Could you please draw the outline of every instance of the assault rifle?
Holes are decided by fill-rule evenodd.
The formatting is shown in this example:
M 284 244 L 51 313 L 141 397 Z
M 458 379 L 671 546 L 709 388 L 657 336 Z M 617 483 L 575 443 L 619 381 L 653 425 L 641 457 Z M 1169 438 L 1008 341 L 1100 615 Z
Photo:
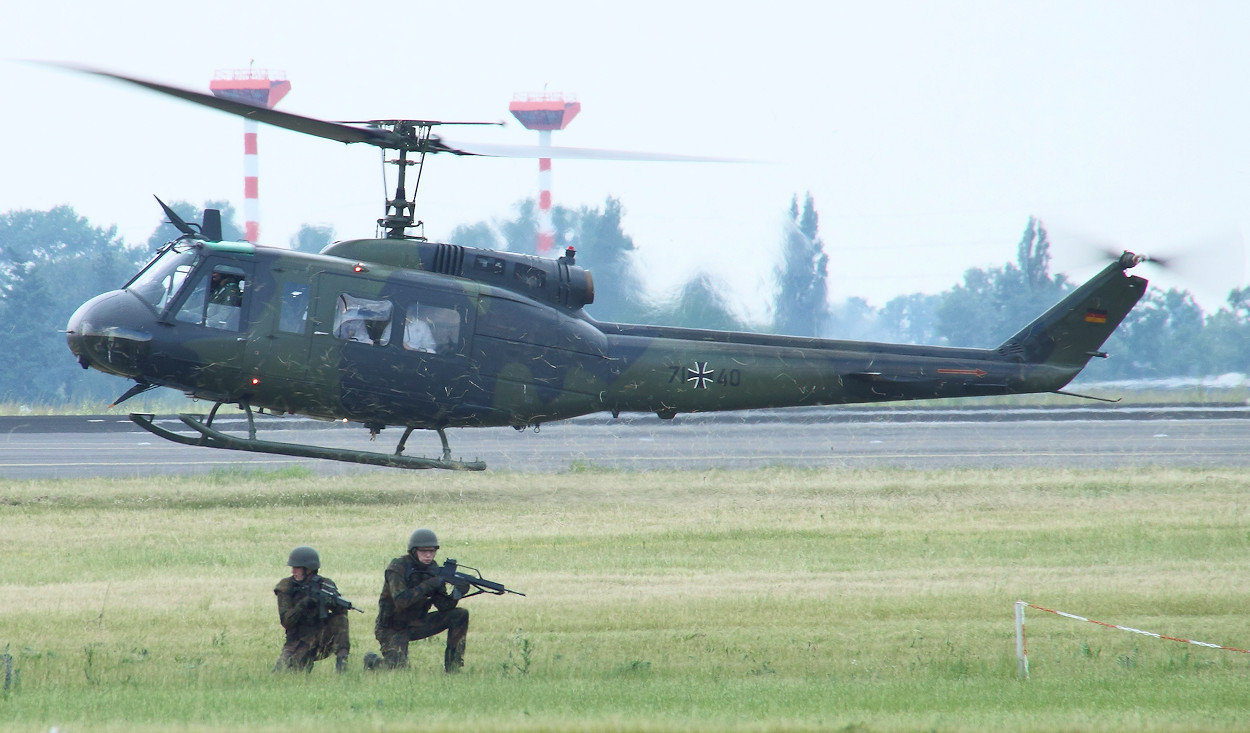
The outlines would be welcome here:
M 317 603 L 318 609 L 318 618 L 323 620 L 327 618 L 330 609 L 342 609 L 346 611 L 356 611 L 363 614 L 362 610 L 354 606 L 351 601 L 343 597 L 333 583 L 320 578 L 318 583 L 304 583 L 295 585 L 296 590 L 301 590 L 307 593 L 309 597 Z
M 524 596 L 526 594 L 506 588 L 503 584 L 484 579 L 476 568 L 458 565 L 456 560 L 448 558 L 436 572 L 436 576 L 441 578 L 453 587 L 452 598 L 457 600 L 485 593 L 500 595 L 508 593 Z M 474 575 L 458 572 L 460 567 L 473 571 Z

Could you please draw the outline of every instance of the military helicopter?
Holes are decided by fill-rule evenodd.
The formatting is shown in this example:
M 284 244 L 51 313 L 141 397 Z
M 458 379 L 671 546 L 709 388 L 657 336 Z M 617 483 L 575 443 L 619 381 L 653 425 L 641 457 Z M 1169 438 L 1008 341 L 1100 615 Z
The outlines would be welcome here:
M 598 412 L 645 412 L 667 419 L 685 413 L 1062 391 L 1090 360 L 1144 293 L 1148 281 L 1127 271 L 1150 258 L 1127 251 L 995 349 L 889 344 L 599 322 L 583 311 L 595 299 L 591 273 L 576 263 L 572 247 L 556 259 L 430 241 L 414 234 L 415 194 L 408 196 L 405 172 L 432 154 L 621 158 L 636 154 L 550 147 L 524 150 L 450 143 L 433 132 L 442 122 L 427 120 L 376 120 L 363 123 L 329 122 L 218 98 L 184 89 L 99 71 L 80 69 L 227 112 L 321 138 L 397 151 L 398 187 L 378 224 L 386 236 L 335 242 L 316 255 L 222 239 L 219 213 L 209 210 L 200 224 L 185 222 L 161 203 L 179 234 L 121 289 L 102 294 L 81 305 L 68 321 L 68 346 L 81 365 L 135 381 L 114 404 L 161 385 L 214 404 L 207 416 L 180 415 L 191 435 L 159 427 L 152 415 L 131 414 L 132 421 L 164 439 L 188 445 L 298 456 L 413 469 L 483 470 L 484 462 L 453 460 L 445 430 L 454 427 L 528 427 Z M 390 425 L 404 428 L 394 452 L 359 451 L 264 440 L 257 437 L 253 411 L 296 414 L 363 424 L 373 437 Z M 416 429 L 437 431 L 443 447 L 439 457 L 404 456 L 406 442 Z M 220 406 L 236 404 L 248 415 L 248 437 L 225 433 L 212 425 Z M 682 156 L 640 156 L 670 161 Z

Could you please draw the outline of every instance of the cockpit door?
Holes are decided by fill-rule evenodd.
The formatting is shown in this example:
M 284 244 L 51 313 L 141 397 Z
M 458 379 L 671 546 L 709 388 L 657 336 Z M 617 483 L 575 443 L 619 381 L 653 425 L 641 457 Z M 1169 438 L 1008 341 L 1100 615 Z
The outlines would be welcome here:
M 248 321 L 252 304 L 252 267 L 249 262 L 210 260 L 189 277 L 178 300 L 162 320 L 175 328 L 176 338 L 171 340 L 167 356 L 179 382 L 195 386 L 197 395 L 213 398 L 234 399 L 242 387 L 241 374 Z

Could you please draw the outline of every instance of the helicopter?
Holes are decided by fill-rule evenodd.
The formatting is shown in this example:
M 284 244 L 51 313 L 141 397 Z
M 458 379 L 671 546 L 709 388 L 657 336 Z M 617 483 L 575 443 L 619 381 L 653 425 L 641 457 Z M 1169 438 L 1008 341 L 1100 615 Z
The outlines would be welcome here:
M 161 201 L 165 214 L 179 232 L 127 284 L 81 304 L 67 324 L 67 345 L 81 365 L 135 382 L 113 405 L 156 387 L 168 387 L 214 404 L 208 415 L 179 415 L 190 435 L 163 427 L 149 414 L 131 413 L 134 423 L 165 439 L 182 444 L 414 469 L 484 470 L 484 462 L 452 459 L 446 429 L 510 426 L 519 430 L 593 413 L 653 413 L 666 420 L 687 413 L 1052 392 L 1079 396 L 1063 389 L 1100 351 L 1107 339 L 1144 294 L 1148 281 L 1127 271 L 1152 258 L 1127 251 L 995 349 L 877 343 L 595 321 L 583 308 L 594 301 L 594 281 L 570 247 L 556 259 L 438 242 L 414 234 L 416 187 L 408 194 L 406 172 L 433 154 L 679 160 L 692 158 L 570 148 L 457 144 L 434 133 L 445 122 L 404 119 L 333 123 L 108 72 L 77 69 L 304 134 L 396 152 L 397 189 L 377 223 L 384 236 L 334 242 L 316 254 L 223 239 L 219 212 L 207 210 L 201 223 L 186 222 Z M 299 415 L 362 424 L 373 438 L 388 426 L 404 429 L 393 452 L 351 450 L 258 439 L 253 412 Z M 441 456 L 405 456 L 406 444 L 414 430 L 433 430 L 441 438 Z M 222 405 L 238 405 L 248 416 L 246 438 L 213 427 L 214 418 Z

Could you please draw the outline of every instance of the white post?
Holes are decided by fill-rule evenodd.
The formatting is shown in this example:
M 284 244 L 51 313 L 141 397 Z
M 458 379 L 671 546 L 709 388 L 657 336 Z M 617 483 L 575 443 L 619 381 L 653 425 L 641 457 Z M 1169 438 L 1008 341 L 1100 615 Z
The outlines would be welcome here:
M 1016 646 L 1018 665 L 1018 676 L 1024 679 L 1029 679 L 1029 672 L 1024 632 L 1024 609 L 1027 604 L 1023 601 L 1016 601 L 1015 608 Z

